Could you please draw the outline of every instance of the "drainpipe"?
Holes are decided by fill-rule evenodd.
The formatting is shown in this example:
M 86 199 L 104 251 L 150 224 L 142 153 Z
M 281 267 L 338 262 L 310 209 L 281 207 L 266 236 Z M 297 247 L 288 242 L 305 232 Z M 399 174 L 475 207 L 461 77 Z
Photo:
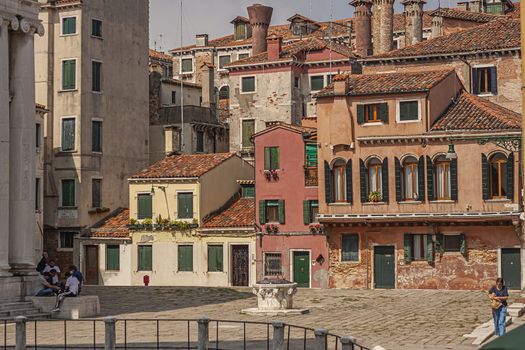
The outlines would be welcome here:
M 521 54 L 523 57 L 523 52 L 525 52 L 525 7 L 520 5 L 520 16 L 521 38 Z M 522 274 L 521 279 L 522 289 L 525 289 L 525 269 L 522 268 L 525 264 L 525 243 L 523 229 L 523 223 L 522 221 L 521 244 L 522 251 L 521 258 Z M 525 78 L 525 60 L 521 59 L 521 76 L 522 112 L 523 117 L 525 114 L 525 86 L 524 82 Z M 522 117 L 522 151 L 520 155 L 520 160 L 523 167 L 525 165 L 525 161 L 523 149 L 523 145 L 525 138 L 525 121 Z M 523 177 L 521 183 L 524 184 L 525 180 Z M 524 188 L 520 188 L 520 196 L 523 189 Z M 525 196 L 522 196 L 522 200 L 525 201 Z M 523 221 L 523 214 L 520 215 Z M 521 176 L 524 177 L 523 170 Z M 525 206 L 525 202 L 523 202 L 523 206 Z
M 368 235 L 368 231 L 366 231 L 365 234 L 366 255 L 366 289 L 370 289 L 369 286 L 369 254 Z

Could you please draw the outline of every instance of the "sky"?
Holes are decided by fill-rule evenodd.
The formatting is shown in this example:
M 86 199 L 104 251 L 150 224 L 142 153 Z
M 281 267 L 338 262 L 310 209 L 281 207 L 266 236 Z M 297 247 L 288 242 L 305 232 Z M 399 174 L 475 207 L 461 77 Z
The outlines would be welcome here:
M 180 47 L 181 38 L 180 9 L 182 1 L 183 14 L 182 25 L 182 40 L 185 45 L 194 43 L 196 34 L 209 34 L 211 39 L 233 33 L 233 25 L 229 22 L 238 15 L 247 16 L 246 8 L 254 3 L 259 3 L 273 7 L 272 24 L 286 24 L 286 19 L 297 13 L 299 13 L 317 21 L 330 21 L 331 13 L 334 20 L 353 16 L 353 7 L 348 4 L 349 0 L 150 0 L 150 47 L 165 52 L 173 48 Z M 426 9 L 435 9 L 440 1 L 442 7 L 455 6 L 456 0 L 427 0 Z M 395 7 L 397 12 L 402 12 L 400 1 L 396 0 Z

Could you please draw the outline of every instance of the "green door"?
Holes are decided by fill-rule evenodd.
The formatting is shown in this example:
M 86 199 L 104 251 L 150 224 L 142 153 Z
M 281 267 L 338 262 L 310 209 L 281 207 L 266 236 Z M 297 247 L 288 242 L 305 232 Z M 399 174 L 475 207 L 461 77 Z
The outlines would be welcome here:
M 501 248 L 501 265 L 502 277 L 508 289 L 521 289 L 521 277 L 520 248 Z
M 374 246 L 374 287 L 376 288 L 391 289 L 395 288 L 395 270 L 394 247 L 392 246 Z
M 309 264 L 310 266 L 309 252 L 305 251 L 294 251 L 293 254 L 293 266 L 294 276 L 293 281 L 297 283 L 299 287 L 309 287 L 310 278 L 309 273 Z

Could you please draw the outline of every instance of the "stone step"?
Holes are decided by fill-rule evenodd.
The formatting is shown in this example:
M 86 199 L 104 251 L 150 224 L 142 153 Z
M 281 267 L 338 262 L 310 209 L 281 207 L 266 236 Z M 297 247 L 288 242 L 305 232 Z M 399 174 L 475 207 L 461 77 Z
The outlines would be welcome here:
M 41 313 L 42 312 L 40 309 L 36 308 L 32 307 L 34 308 L 17 309 L 11 310 L 8 311 L 10 317 L 11 316 L 15 317 L 18 316 L 27 316 Z
M 52 314 L 43 312 L 33 314 L 29 315 L 23 315 L 26 316 L 28 321 L 35 320 L 46 320 L 51 319 L 51 315 Z M 3 324 L 6 320 L 9 324 L 15 322 L 15 317 L 17 316 L 13 316 L 11 317 L 0 317 L 0 323 L 2 323 Z
M 25 301 L 21 302 L 3 303 L 0 304 L 0 312 L 8 311 L 14 309 L 30 308 L 33 307 L 33 303 L 29 301 Z

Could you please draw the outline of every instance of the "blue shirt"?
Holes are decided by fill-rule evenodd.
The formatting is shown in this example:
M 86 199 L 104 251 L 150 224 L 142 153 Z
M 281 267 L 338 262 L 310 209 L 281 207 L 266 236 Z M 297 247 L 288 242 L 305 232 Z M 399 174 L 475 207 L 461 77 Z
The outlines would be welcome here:
M 493 286 L 489 291 L 490 294 L 495 294 L 495 296 L 500 297 L 508 297 L 508 292 L 507 287 L 503 286 L 501 290 L 498 290 L 496 286 Z M 503 305 L 503 306 L 507 306 L 507 300 L 500 300 Z
M 81 272 L 77 270 L 75 270 L 72 275 L 73 276 L 79 281 L 80 285 L 82 285 L 83 281 L 83 276 Z

